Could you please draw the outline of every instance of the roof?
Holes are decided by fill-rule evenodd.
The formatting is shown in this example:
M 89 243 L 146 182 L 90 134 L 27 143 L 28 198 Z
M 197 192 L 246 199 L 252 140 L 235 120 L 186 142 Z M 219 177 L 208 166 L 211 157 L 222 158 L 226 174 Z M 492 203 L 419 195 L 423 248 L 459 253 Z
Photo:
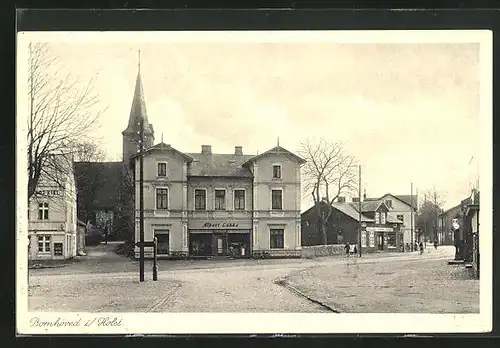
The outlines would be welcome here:
M 244 164 L 246 164 L 252 161 L 256 161 L 257 159 L 261 158 L 270 154 L 284 154 L 289 156 L 301 164 L 303 164 L 307 162 L 302 158 L 298 156 L 290 151 L 278 145 L 267 151 L 261 154 L 255 156 L 251 156 Z
M 135 132 L 140 118 L 143 118 L 144 122 L 144 128 L 145 133 L 153 133 L 153 129 L 152 125 L 148 123 L 147 113 L 144 94 L 142 83 L 141 75 L 139 70 L 137 75 L 135 87 L 128 125 L 124 132 L 125 133 Z
M 443 216 L 446 215 L 456 209 L 459 209 L 461 206 L 461 204 L 457 204 L 459 205 L 456 205 L 448 209 L 439 215 Z
M 416 195 L 396 195 L 389 193 L 387 193 L 378 198 L 378 199 L 382 199 L 384 197 L 389 195 L 390 196 L 395 198 L 400 201 L 409 206 L 411 206 L 415 209 L 418 209 L 418 196 Z M 413 200 L 412 202 L 412 198 L 413 196 Z
M 189 176 L 194 177 L 245 177 L 249 178 L 253 177 L 252 171 L 242 165 L 254 156 L 252 155 L 219 154 L 210 154 L 190 153 L 188 154 L 193 160 L 190 165 L 190 172 Z
M 109 209 L 115 207 L 118 200 L 122 178 L 123 162 L 75 162 L 75 176 L 78 193 L 80 195 L 87 190 L 89 190 L 90 183 L 94 184 L 93 201 L 94 208 Z
M 375 200 L 371 200 L 369 201 L 365 201 L 361 202 L 361 212 L 372 212 L 376 211 L 379 207 L 380 205 L 384 204 L 383 200 L 379 200 L 373 201 Z M 351 202 L 347 204 L 349 204 L 358 212 L 359 207 L 359 203 L 357 202 Z
M 344 203 L 334 202 L 333 204 L 332 202 L 332 207 L 340 211 L 341 212 L 357 221 L 359 221 L 359 211 L 353 207 L 350 203 Z M 374 220 L 365 216 L 361 213 L 361 222 L 373 222 Z
M 387 222 L 390 223 L 403 224 L 403 221 L 399 220 L 396 216 L 389 212 L 387 215 Z
M 175 153 L 181 156 L 187 160 L 189 162 L 190 162 L 194 159 L 192 157 L 174 148 L 169 144 L 166 144 L 162 142 L 159 143 L 148 148 L 143 153 L 148 154 L 155 150 L 166 151 L 170 151 Z M 137 153 L 130 157 L 133 159 L 139 156 L 139 153 Z

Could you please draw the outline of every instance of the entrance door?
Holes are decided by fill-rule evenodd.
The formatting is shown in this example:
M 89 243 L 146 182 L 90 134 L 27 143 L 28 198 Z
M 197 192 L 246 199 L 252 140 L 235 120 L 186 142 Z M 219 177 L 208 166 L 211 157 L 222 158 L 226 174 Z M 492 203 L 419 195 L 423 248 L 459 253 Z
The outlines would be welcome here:
M 158 234 L 155 233 L 155 237 L 157 238 L 157 254 L 160 255 L 164 255 L 169 254 L 169 235 L 168 233 L 164 233 Z
M 383 233 L 377 233 L 377 249 L 380 250 L 384 250 L 384 237 Z
M 223 244 L 224 246 L 224 241 L 223 237 L 219 236 L 217 236 L 217 255 L 223 255 L 224 253 L 224 249 Z

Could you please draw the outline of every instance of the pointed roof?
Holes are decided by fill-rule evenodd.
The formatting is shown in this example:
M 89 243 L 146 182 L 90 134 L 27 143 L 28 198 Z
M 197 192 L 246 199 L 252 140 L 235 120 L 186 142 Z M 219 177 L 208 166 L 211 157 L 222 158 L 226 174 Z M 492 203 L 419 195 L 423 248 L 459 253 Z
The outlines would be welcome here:
M 148 123 L 147 113 L 145 100 L 141 74 L 140 67 L 140 63 L 137 76 L 131 109 L 129 119 L 128 126 L 124 132 L 135 132 L 140 119 L 142 117 L 144 121 L 145 133 L 152 133 L 153 131 L 152 125 Z
M 382 200 L 377 200 L 375 201 L 371 200 L 369 201 L 365 201 L 361 202 L 361 211 L 362 213 L 369 212 L 373 212 L 377 211 L 380 206 L 383 205 L 388 209 L 388 208 L 384 201 Z M 357 202 L 350 202 L 352 203 L 347 203 L 349 204 L 358 212 L 359 207 L 359 203 Z
M 284 154 L 290 156 L 301 164 L 307 163 L 305 162 L 307 161 L 288 150 L 287 150 L 279 145 L 277 145 L 271 149 L 261 154 L 252 157 L 246 161 L 243 165 L 245 165 L 260 158 L 270 154 Z

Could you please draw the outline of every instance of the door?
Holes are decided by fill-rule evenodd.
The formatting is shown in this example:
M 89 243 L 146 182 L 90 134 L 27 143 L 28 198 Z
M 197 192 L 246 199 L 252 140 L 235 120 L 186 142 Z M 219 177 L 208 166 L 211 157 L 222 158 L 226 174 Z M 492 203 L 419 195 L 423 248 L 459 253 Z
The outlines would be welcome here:
M 224 253 L 224 241 L 223 237 L 219 236 L 217 236 L 217 255 L 223 255 Z
M 169 254 L 169 234 L 167 233 L 163 233 L 159 234 L 154 234 L 157 239 L 157 254 L 160 255 L 164 255 Z
M 384 237 L 382 233 L 378 233 L 377 236 L 377 249 L 380 250 L 384 250 Z

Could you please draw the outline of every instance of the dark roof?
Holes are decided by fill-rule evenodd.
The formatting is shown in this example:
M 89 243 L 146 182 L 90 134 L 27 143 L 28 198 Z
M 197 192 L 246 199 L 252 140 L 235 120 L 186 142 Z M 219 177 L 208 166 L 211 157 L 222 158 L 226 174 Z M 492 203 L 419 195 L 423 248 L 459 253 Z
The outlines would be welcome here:
M 188 154 L 193 160 L 190 165 L 190 172 L 189 176 L 214 177 L 245 177 L 250 178 L 254 176 L 249 169 L 243 166 L 244 163 L 253 157 L 252 155 L 219 154 L 210 154 L 190 153 Z
M 307 162 L 302 158 L 289 151 L 279 145 L 261 154 L 255 156 L 251 156 L 247 161 L 245 164 L 250 163 L 248 162 L 254 161 L 264 156 L 271 154 L 284 154 L 289 156 L 301 164 L 303 164 Z
M 93 181 L 95 180 L 96 187 L 93 199 L 93 207 L 99 209 L 111 209 L 115 207 L 117 203 L 122 179 L 122 171 L 124 168 L 122 162 L 75 162 L 75 176 L 77 189 L 79 193 L 88 190 L 89 180 Z
M 147 113 L 144 94 L 142 83 L 141 75 L 139 70 L 137 75 L 135 87 L 131 109 L 129 118 L 129 122 L 127 127 L 123 133 L 135 133 L 139 126 L 137 125 L 141 118 L 145 119 L 144 120 L 144 132 L 147 134 L 151 134 L 154 132 L 152 124 L 148 123 Z
M 448 209 L 439 215 L 442 216 L 446 215 L 456 209 L 459 209 L 461 206 L 461 204 L 457 204 L 459 205 L 456 205 Z
M 359 212 L 358 210 L 353 208 L 353 206 L 349 203 L 344 203 L 334 202 L 333 201 L 332 206 L 333 207 L 341 212 L 357 221 L 359 221 Z M 364 222 L 373 222 L 374 220 L 365 216 L 361 213 L 361 221 Z

